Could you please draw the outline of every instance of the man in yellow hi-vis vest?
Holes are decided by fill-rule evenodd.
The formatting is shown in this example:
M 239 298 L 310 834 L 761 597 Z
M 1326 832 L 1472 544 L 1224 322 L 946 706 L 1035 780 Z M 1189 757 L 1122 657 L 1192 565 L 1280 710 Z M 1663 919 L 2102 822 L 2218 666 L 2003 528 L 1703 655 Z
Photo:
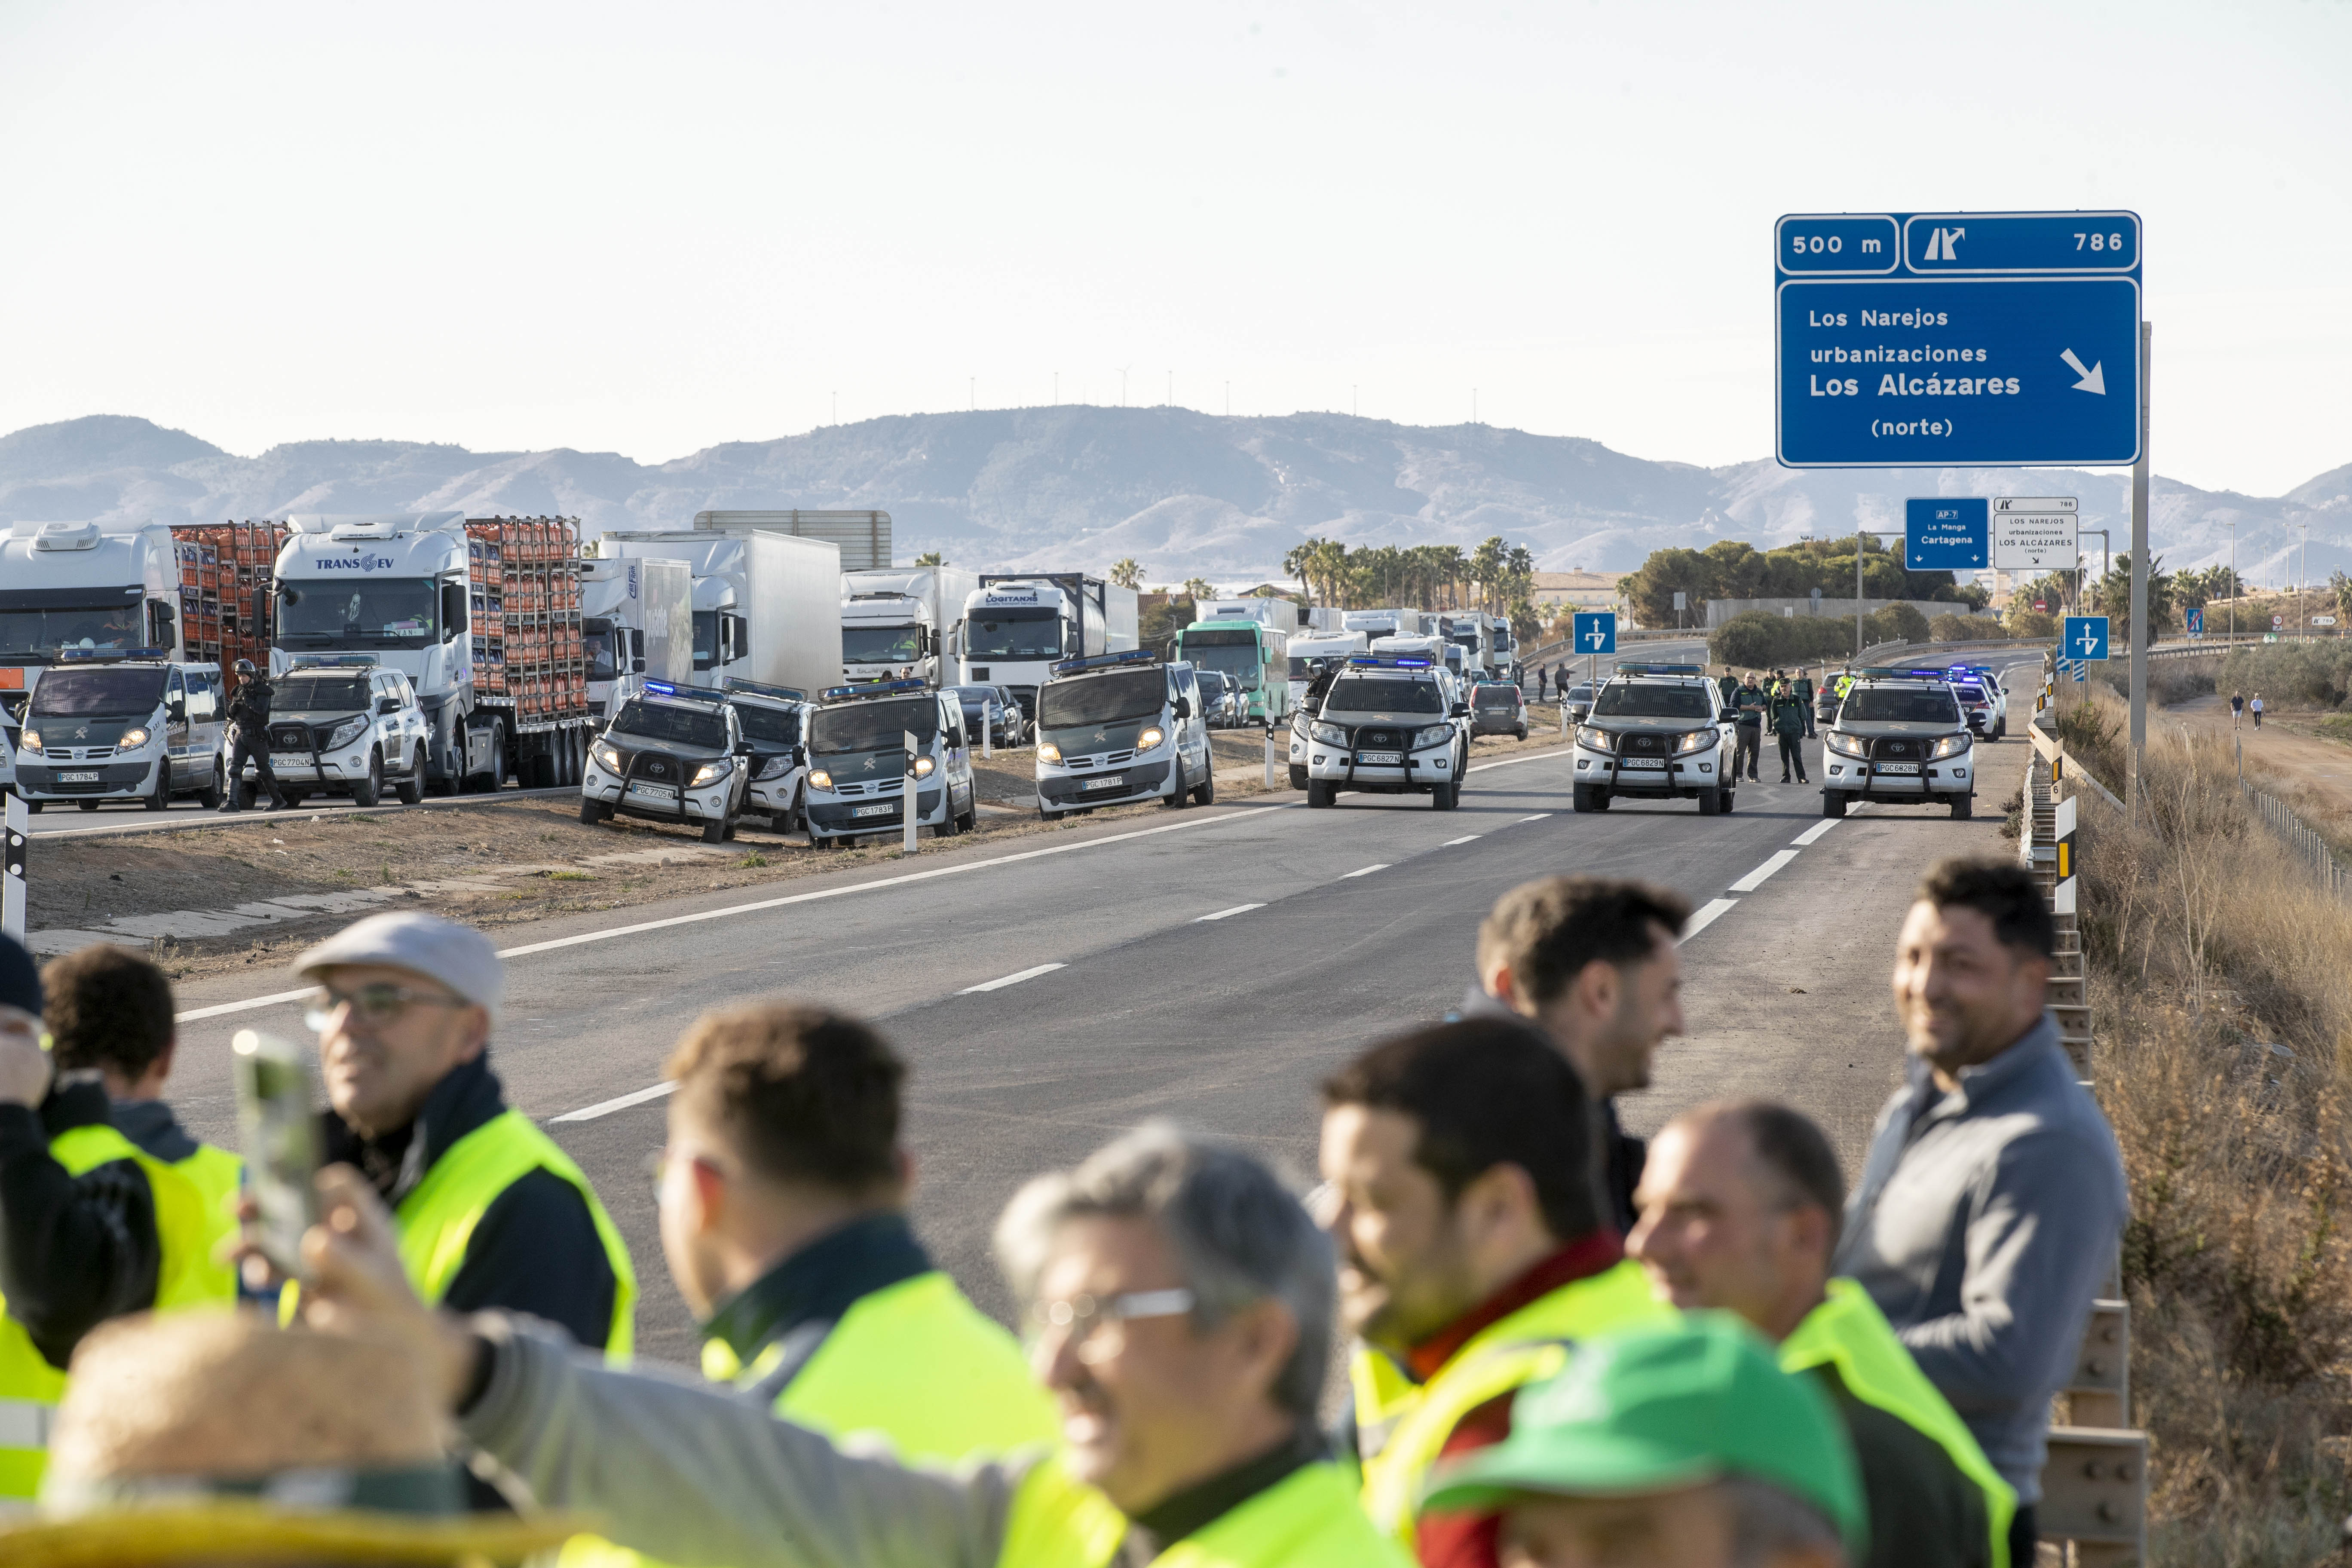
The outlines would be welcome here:
M 404 1265 L 424 1300 L 463 1311 L 495 1307 L 531 1313 L 566 1329 L 579 1343 L 624 1360 L 632 1349 L 636 1284 L 625 1245 L 578 1166 L 530 1121 L 508 1107 L 486 1056 L 503 992 L 502 963 L 488 939 L 471 928 L 418 911 L 363 919 L 301 955 L 296 973 L 320 991 L 305 1020 L 319 1032 L 325 1098 L 321 1157 L 355 1167 L 394 1213 Z
M 108 1123 L 105 1090 L 93 1074 L 57 1078 L 43 1026 L 44 996 L 31 957 L 17 942 L 0 935 L 0 1499 L 34 1497 L 46 1468 L 49 1427 L 66 1383 L 63 1370 L 81 1339 L 106 1319 L 145 1310 L 228 1304 L 234 1294 L 230 1275 L 213 1263 L 204 1199 L 195 1185 L 170 1165 L 142 1152 Z
M 929 1258 L 905 1214 L 911 1168 L 898 1141 L 904 1063 L 871 1026 L 821 1007 L 777 1002 L 707 1014 L 681 1038 L 666 1072 L 677 1088 L 667 1107 L 667 1141 L 660 1161 L 659 1226 L 671 1276 L 702 1328 L 704 1374 L 750 1394 L 783 1416 L 835 1437 L 880 1438 L 905 1459 L 947 1462 L 1052 1442 L 1057 1430 L 1050 1398 L 1034 1381 L 1015 1338 L 982 1313 Z M 637 1561 L 635 1552 L 584 1539 L 564 1550 L 564 1568 Z
M 1672 1121 L 1654 1139 L 1642 1186 L 1643 1215 L 1628 1243 L 1662 1297 L 1681 1308 L 1719 1308 L 1737 1313 L 1775 1344 L 1783 1369 L 1814 1376 L 1842 1416 L 1857 1456 L 1871 1521 L 1871 1551 L 1854 1568 L 2008 1568 L 2015 1497 L 1946 1398 L 1930 1384 L 1882 1313 L 1853 1281 L 1828 1277 L 1845 1194 L 1837 1157 L 1819 1128 L 1795 1110 L 1761 1100 L 1704 1104 Z
M 1579 1341 L 1664 1315 L 1605 1221 L 1596 1186 L 1591 1102 L 1579 1072 L 1539 1030 L 1517 1019 L 1483 1015 L 1412 1032 L 1374 1047 L 1326 1082 L 1320 1163 L 1331 1208 L 1326 1219 L 1338 1247 L 1343 1321 L 1361 1341 L 1351 1361 L 1353 1457 L 1361 1466 L 1362 1502 L 1374 1525 L 1428 1565 L 1476 1567 L 1496 1562 L 1495 1520 L 1476 1513 L 1423 1518 L 1418 1500 L 1433 1466 L 1508 1436 L 1512 1397 L 1524 1384 L 1556 1373 Z

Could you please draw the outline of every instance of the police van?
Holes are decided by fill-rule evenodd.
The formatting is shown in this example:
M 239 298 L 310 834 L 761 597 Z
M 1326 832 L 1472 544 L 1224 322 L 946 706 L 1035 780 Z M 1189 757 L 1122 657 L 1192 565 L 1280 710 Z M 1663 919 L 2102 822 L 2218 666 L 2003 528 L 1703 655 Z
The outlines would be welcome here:
M 1953 819 L 1971 816 L 1974 783 L 1973 734 L 1958 695 L 1940 671 L 1883 668 L 1862 669 L 1842 702 L 1834 724 L 1823 733 L 1823 816 L 1843 817 L 1853 801 L 1947 805 Z
M 1572 805 L 1577 813 L 1605 811 L 1613 798 L 1696 799 L 1701 816 L 1730 813 L 1735 807 L 1737 742 L 1732 715 L 1700 665 L 1622 662 L 1593 695 L 1591 707 L 1575 731 Z
M 1467 709 L 1450 673 L 1429 658 L 1391 654 L 1353 655 L 1329 685 L 1307 730 L 1307 805 L 1312 808 L 1329 808 L 1342 789 L 1378 794 L 1428 794 L 1434 810 L 1453 810 L 1458 803 L 1468 757 Z
M 424 799 L 431 730 L 406 675 L 381 666 L 376 654 L 297 657 L 288 672 L 272 679 L 272 704 L 267 731 L 271 770 L 289 805 L 299 805 L 314 793 L 347 795 L 359 806 L 375 806 L 389 784 L 404 805 L 417 805 Z M 258 770 L 249 762 L 244 775 L 234 783 L 238 807 L 250 807 L 260 786 Z
M 70 801 L 87 812 L 107 801 L 137 802 L 153 812 L 166 809 L 174 796 L 194 795 L 207 808 L 221 805 L 225 703 L 218 664 L 177 662 L 163 647 L 97 652 L 63 648 L 37 679 L 15 737 L 15 789 L 35 813 L 49 803 Z
M 976 791 L 959 700 L 918 678 L 826 688 L 804 715 L 806 768 L 803 812 L 813 846 L 843 847 L 858 836 L 903 830 L 904 786 L 910 764 L 917 785 L 916 826 L 932 827 L 939 837 L 950 837 L 972 826 L 976 819 Z M 915 739 L 910 762 L 907 737 Z
M 592 744 L 583 774 L 580 820 L 588 825 L 619 815 L 649 821 L 699 827 L 703 842 L 716 844 L 732 837 L 747 795 L 751 750 L 745 743 L 735 709 L 716 691 L 635 677 L 629 684 L 616 686 L 614 711 L 604 733 Z
M 730 676 L 722 678 L 719 689 L 736 713 L 744 742 L 751 751 L 744 764 L 750 773 L 745 810 L 767 812 L 775 832 L 787 833 L 800 825 L 807 772 L 803 723 L 807 697 L 803 690 Z
M 1074 811 L 1157 798 L 1174 809 L 1214 800 L 1213 769 L 1197 671 L 1189 662 L 1165 662 L 1151 650 L 1139 649 L 1058 662 L 1037 693 L 1035 772 L 1040 817 L 1050 822 Z

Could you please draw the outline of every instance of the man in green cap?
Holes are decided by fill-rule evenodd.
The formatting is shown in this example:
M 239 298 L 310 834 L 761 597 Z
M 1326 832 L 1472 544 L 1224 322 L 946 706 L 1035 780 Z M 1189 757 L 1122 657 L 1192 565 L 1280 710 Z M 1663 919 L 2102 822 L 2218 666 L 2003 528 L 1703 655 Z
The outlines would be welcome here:
M 1436 1474 L 1423 1510 L 1501 1510 L 1501 1562 L 1508 1568 L 1582 1568 L 1604 1563 L 1622 1568 L 1842 1568 L 1866 1550 L 1867 1521 L 1853 1456 L 1839 1420 L 1816 1385 L 1781 1371 L 1755 1332 L 1730 1314 L 1697 1311 L 1672 1328 L 1630 1331 L 1583 1343 L 1559 1375 L 1519 1394 L 1507 1439 Z

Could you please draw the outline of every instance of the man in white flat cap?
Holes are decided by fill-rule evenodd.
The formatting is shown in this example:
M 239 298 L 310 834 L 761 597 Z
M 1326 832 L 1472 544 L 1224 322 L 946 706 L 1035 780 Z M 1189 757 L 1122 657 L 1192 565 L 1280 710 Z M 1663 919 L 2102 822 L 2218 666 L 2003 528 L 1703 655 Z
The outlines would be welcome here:
M 486 1057 L 503 992 L 502 963 L 489 941 L 475 929 L 419 911 L 367 917 L 304 953 L 296 973 L 319 989 L 306 1022 L 319 1032 L 321 1071 L 330 1109 L 323 1114 L 321 1160 L 354 1165 L 394 1212 L 403 1261 L 420 1297 L 463 1312 L 496 1307 L 528 1313 L 563 1327 L 583 1345 L 624 1361 L 631 1351 L 635 1284 L 625 1244 L 578 1166 L 529 1119 L 509 1108 Z

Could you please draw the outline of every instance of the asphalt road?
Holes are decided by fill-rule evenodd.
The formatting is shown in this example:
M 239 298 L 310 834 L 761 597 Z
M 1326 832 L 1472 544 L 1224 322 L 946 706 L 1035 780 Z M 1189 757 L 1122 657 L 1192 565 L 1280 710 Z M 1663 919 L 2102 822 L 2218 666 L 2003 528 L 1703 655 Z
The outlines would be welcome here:
M 1638 1128 L 1716 1093 L 1758 1091 L 1793 1100 L 1832 1130 L 1852 1163 L 1900 1064 L 1884 978 L 1894 931 L 1918 870 L 1945 853 L 2001 853 L 1999 816 L 2027 750 L 2014 739 L 1982 752 L 1979 817 L 1953 824 L 1939 810 L 1867 806 L 1824 828 L 1817 787 L 1746 784 L 1732 816 L 1700 818 L 1694 803 L 1615 805 L 1607 814 L 1572 816 L 1564 753 L 1537 752 L 1477 771 L 1455 812 L 1433 812 L 1423 797 L 1349 796 L 1329 812 L 1288 804 L 1197 809 L 1077 831 L 1042 848 L 929 847 L 912 864 L 795 881 L 776 896 L 746 900 L 741 890 L 540 924 L 509 938 L 509 998 L 492 1055 L 514 1104 L 542 1121 L 583 1164 L 629 1238 L 644 1289 L 639 1334 L 646 1354 L 690 1360 L 691 1328 L 660 1263 L 644 1161 L 663 1133 L 658 1068 L 678 1031 L 700 1008 L 772 994 L 810 997 L 878 1019 L 911 1062 L 908 1135 L 919 1166 L 918 1221 L 935 1251 L 985 1305 L 1005 1310 L 986 1243 L 995 1215 L 1024 1177 L 1075 1160 L 1140 1119 L 1167 1115 L 1243 1140 L 1304 1172 L 1312 1166 L 1318 1080 L 1372 1038 L 1453 1006 L 1469 981 L 1476 925 L 1500 892 L 1533 876 L 1571 870 L 1644 877 L 1677 888 L 1701 910 L 1685 952 L 1693 1035 L 1662 1053 L 1656 1088 L 1622 1107 Z M 252 970 L 183 986 L 182 1051 L 171 1094 L 198 1136 L 234 1142 L 226 1042 L 244 1026 L 301 1036 L 298 1004 L 288 972 Z

